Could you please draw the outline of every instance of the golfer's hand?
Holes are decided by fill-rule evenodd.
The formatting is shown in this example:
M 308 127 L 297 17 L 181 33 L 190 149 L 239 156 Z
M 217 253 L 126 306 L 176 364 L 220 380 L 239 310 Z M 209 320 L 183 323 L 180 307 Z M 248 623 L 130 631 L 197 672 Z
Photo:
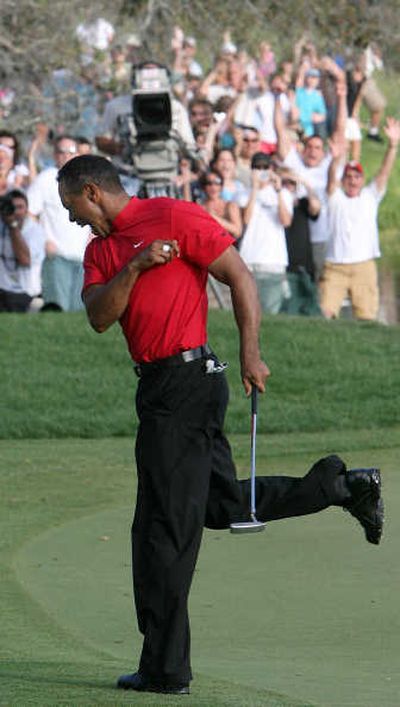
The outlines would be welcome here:
M 159 239 L 154 241 L 137 255 L 132 261 L 138 270 L 142 271 L 158 265 L 164 265 L 172 261 L 175 257 L 179 257 L 179 246 L 177 240 L 163 240 Z
M 241 373 L 243 385 L 247 396 L 251 395 L 252 386 L 255 385 L 259 391 L 259 392 L 264 393 L 267 378 L 270 376 L 270 371 L 265 362 L 258 357 L 252 358 L 248 357 L 243 359 L 241 366 Z

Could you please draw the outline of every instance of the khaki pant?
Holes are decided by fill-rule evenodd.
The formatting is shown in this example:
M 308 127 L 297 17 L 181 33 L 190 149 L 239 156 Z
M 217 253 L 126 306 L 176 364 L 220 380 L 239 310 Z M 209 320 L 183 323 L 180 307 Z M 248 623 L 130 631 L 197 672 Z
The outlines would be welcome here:
M 321 308 L 325 315 L 331 317 L 338 317 L 344 299 L 347 295 L 351 300 L 354 316 L 358 319 L 373 320 L 377 318 L 379 301 L 378 281 L 376 264 L 373 259 L 359 263 L 349 264 L 338 264 L 326 262 L 324 268 L 320 284 L 321 300 Z

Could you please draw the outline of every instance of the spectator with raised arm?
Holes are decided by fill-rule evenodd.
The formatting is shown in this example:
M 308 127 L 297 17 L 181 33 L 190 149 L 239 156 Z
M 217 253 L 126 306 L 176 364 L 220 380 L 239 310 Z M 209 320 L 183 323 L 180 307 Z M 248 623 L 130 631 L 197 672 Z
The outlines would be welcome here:
M 312 315 L 321 314 L 318 302 L 318 290 L 314 280 L 314 267 L 310 235 L 310 221 L 316 221 L 320 215 L 321 205 L 316 193 L 305 178 L 286 168 L 280 168 L 279 172 L 283 187 L 288 189 L 293 196 L 293 217 L 291 223 L 285 229 L 285 233 L 288 256 L 287 276 L 290 288 L 290 298 L 284 302 L 284 311 L 290 314 Z
M 259 131 L 255 127 L 249 126 L 243 126 L 236 130 L 237 142 L 236 148 L 237 160 L 237 174 L 238 178 L 249 191 L 252 186 L 252 179 L 251 160 L 254 154 L 261 151 L 261 144 Z
M 377 318 L 379 302 L 379 297 L 376 259 L 380 257 L 378 225 L 377 219 L 380 202 L 384 196 L 388 180 L 394 165 L 400 138 L 400 121 L 388 117 L 384 130 L 389 142 L 379 170 L 371 182 L 366 185 L 362 164 L 355 162 L 349 162 L 345 165 L 341 182 L 337 179 L 338 167 L 345 160 L 346 146 L 344 141 L 333 141 L 331 147 L 333 157 L 329 170 L 328 191 L 328 209 L 330 233 L 325 266 L 321 283 L 321 307 L 325 316 L 330 319 L 338 316 L 345 296 L 350 296 L 355 317 L 359 319 L 372 320 Z
M 261 150 L 267 154 L 272 154 L 276 152 L 278 144 L 278 137 L 275 129 L 274 120 L 274 108 L 276 100 L 280 102 L 283 115 L 286 123 L 291 123 L 297 120 L 298 114 L 296 107 L 287 82 L 280 74 L 276 74 L 270 78 L 269 86 L 261 96 L 254 101 L 254 110 L 252 124 L 259 130 L 261 139 Z
M 325 101 L 319 88 L 319 84 L 321 75 L 320 70 L 316 68 L 306 68 L 302 64 L 296 82 L 296 105 L 299 110 L 299 120 L 306 137 L 313 135 L 326 136 L 326 123 L 327 111 Z
M 276 315 L 281 309 L 285 300 L 290 296 L 286 277 L 286 270 L 288 263 L 288 256 L 284 229 L 290 225 L 293 213 L 293 197 L 287 189 L 282 187 L 281 177 L 274 170 L 271 157 L 259 151 L 252 157 L 252 187 L 248 204 L 244 212 L 244 221 L 246 228 L 240 247 L 240 254 L 252 272 L 256 281 L 260 300 L 263 311 Z
M 325 150 L 324 141 L 320 136 L 311 135 L 306 139 L 303 151 L 301 153 L 296 149 L 288 132 L 278 99 L 275 103 L 274 121 L 278 139 L 278 155 L 283 162 L 284 166 L 288 167 L 306 179 L 315 192 L 321 204 L 321 211 L 319 217 L 316 221 L 310 221 L 310 232 L 313 254 L 315 282 L 319 282 L 325 260 L 328 232 L 327 209 L 327 198 L 326 189 L 328 178 L 328 171 L 331 160 L 331 153 Z M 344 83 L 337 83 L 338 106 L 336 121 L 336 134 L 344 137 L 344 133 L 347 113 L 346 106 L 346 88 Z

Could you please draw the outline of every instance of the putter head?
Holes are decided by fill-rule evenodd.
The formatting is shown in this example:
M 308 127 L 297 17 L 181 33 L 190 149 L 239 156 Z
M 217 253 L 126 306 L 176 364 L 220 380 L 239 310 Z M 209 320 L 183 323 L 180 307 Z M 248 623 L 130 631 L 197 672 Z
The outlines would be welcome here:
M 253 533 L 263 531 L 265 528 L 266 524 L 259 521 L 255 520 L 244 522 L 239 522 L 230 524 L 230 532 L 236 534 Z

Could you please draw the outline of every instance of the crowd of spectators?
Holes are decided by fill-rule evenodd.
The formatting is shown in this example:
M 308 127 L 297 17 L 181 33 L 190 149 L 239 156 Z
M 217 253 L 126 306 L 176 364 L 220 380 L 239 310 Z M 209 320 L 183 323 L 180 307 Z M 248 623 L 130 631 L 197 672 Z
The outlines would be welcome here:
M 391 118 L 384 124 L 386 102 L 373 75 L 384 67 L 379 48 L 372 44 L 361 51 L 321 55 L 307 36 L 300 37 L 291 56 L 278 57 L 272 42 L 264 41 L 251 54 L 235 44 L 228 31 L 223 36 L 219 53 L 208 72 L 200 63 L 196 37 L 186 36 L 180 27 L 175 27 L 171 41 L 171 60 L 168 68 L 171 90 L 172 131 L 180 137 L 181 151 L 172 180 L 177 197 L 198 202 L 234 237 L 242 257 L 254 273 L 264 311 L 339 316 L 343 299 L 351 296 L 357 318 L 376 319 L 378 304 L 375 260 L 379 255 L 377 212 L 393 165 L 400 134 L 399 122 Z M 87 227 L 71 224 L 58 196 L 56 176 L 59 168 L 75 155 L 96 152 L 112 159 L 129 194 L 138 194 L 140 184 L 131 162 L 127 160 L 121 133 L 121 120 L 132 112 L 131 67 L 144 59 L 139 36 L 119 39 L 111 23 L 94 15 L 75 29 L 81 58 L 78 76 L 67 66 L 54 71 L 45 83 L 33 135 L 23 137 L 23 151 L 3 112 L 0 128 L 0 216 L 1 220 L 0 311 L 56 310 L 71 311 L 81 308 L 82 258 L 90 233 Z M 361 161 L 363 138 L 383 142 L 389 140 L 377 177 L 366 187 Z M 369 123 L 361 126 L 360 111 L 363 104 L 368 112 Z M 366 231 L 367 214 L 373 225 Z

